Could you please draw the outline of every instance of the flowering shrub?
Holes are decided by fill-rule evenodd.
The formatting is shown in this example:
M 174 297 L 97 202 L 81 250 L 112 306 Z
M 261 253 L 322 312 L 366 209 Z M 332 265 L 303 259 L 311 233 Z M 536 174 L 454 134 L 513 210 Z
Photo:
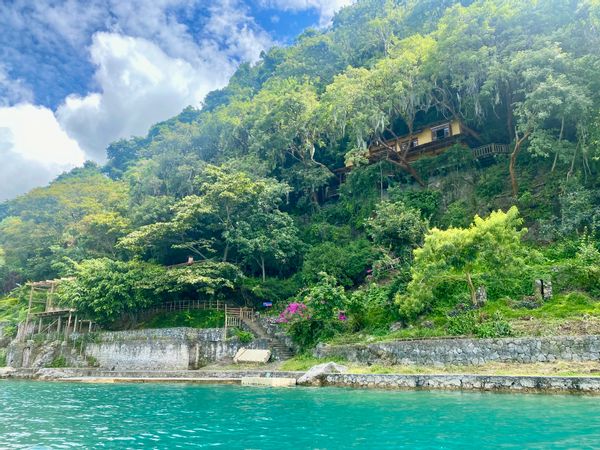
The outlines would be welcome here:
M 292 302 L 287 306 L 283 312 L 281 312 L 279 316 L 276 320 L 276 322 L 281 323 L 288 323 L 291 321 L 298 319 L 309 319 L 310 317 L 307 311 L 307 307 L 304 303 Z
M 298 296 L 302 301 L 295 301 L 289 304 L 280 315 L 276 322 L 284 324 L 288 327 L 288 332 L 297 344 L 304 348 L 312 347 L 319 341 L 332 336 L 342 330 L 347 321 L 346 308 L 348 300 L 344 288 L 338 285 L 336 278 L 321 271 L 319 275 L 321 281 L 302 292 Z

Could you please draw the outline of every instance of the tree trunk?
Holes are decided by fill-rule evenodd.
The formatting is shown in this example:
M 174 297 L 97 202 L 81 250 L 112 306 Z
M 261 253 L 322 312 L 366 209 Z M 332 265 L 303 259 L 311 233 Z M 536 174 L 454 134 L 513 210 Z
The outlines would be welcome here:
M 419 175 L 410 164 L 407 159 L 407 154 L 410 149 L 410 144 L 412 137 L 409 140 L 408 148 L 406 152 L 403 152 L 398 146 L 398 142 L 396 145 L 396 150 L 393 156 L 398 155 L 399 161 L 397 161 L 390 156 L 390 152 L 388 150 L 386 160 L 400 167 L 405 171 L 409 173 L 421 187 L 425 187 L 425 184 Z
M 266 281 L 266 277 L 265 264 L 264 256 L 261 256 L 260 258 L 261 262 L 262 276 L 262 281 L 264 282 Z
M 562 140 L 564 129 L 564 125 L 565 121 L 564 116 L 562 118 L 560 131 L 558 141 L 559 145 Z M 555 155 L 551 170 L 551 173 L 553 173 L 557 164 L 559 154 L 559 150 L 555 151 Z
M 316 210 L 319 210 L 320 206 L 318 195 L 315 189 L 313 188 L 311 192 L 311 198 Z
M 469 272 L 466 272 L 466 277 L 467 283 L 469 287 L 472 304 L 476 306 L 477 304 L 477 299 L 476 290 L 473 283 L 471 276 Z
M 530 132 L 529 131 L 524 134 L 522 138 L 518 138 L 518 132 L 515 133 L 516 137 L 515 146 L 511 154 L 510 159 L 509 169 L 511 182 L 512 193 L 515 198 L 518 193 L 518 183 L 516 177 L 516 161 L 519 154 L 521 150 L 523 142 L 529 137 Z
M 506 95 L 506 122 L 508 134 L 508 142 L 512 141 L 513 137 L 514 129 L 513 121 L 514 122 L 513 118 L 512 100 L 511 87 L 510 82 L 507 82 Z
M 461 122 L 460 126 L 463 131 L 475 139 L 480 143 L 483 143 L 483 139 L 481 138 L 480 134 L 475 131 L 469 127 L 465 124 Z M 458 120 L 460 119 L 456 118 L 454 118 Z
M 229 249 L 229 243 L 226 243 L 225 249 L 224 250 L 222 262 L 227 262 L 228 255 Z
M 570 168 L 567 174 L 567 180 L 569 180 L 572 175 L 573 175 L 574 171 L 575 164 L 578 151 L 579 145 L 577 145 L 573 154 L 573 158 L 572 159 Z

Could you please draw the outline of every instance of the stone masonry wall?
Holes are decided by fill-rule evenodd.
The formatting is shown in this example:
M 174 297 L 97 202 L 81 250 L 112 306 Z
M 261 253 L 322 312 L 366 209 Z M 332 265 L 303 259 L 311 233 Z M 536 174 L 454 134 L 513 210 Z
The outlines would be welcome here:
M 233 357 L 240 347 L 253 348 L 268 348 L 268 342 L 258 339 L 250 343 L 242 344 L 236 339 L 224 340 L 223 329 L 168 328 L 99 333 L 97 341 L 86 345 L 85 354 L 94 358 L 98 363 L 100 367 L 115 370 L 129 369 L 174 370 L 196 369 L 209 363 Z
M 539 376 L 497 376 L 464 374 L 448 375 L 387 375 L 365 374 L 326 374 L 319 384 L 327 386 L 337 386 L 361 388 L 396 389 L 433 389 L 456 390 L 481 390 L 488 391 L 501 390 L 523 392 L 545 392 L 600 393 L 600 377 L 561 377 Z
M 68 366 L 77 367 L 85 366 L 91 361 L 96 362 L 100 368 L 114 370 L 181 370 L 196 369 L 212 362 L 232 358 L 241 347 L 265 349 L 269 348 L 268 340 L 256 339 L 249 343 L 242 343 L 236 338 L 225 340 L 223 329 L 167 328 L 94 333 L 93 341 L 85 344 L 83 352 L 73 347 L 70 341 L 61 341 L 49 342 L 29 340 L 23 342 L 15 341 L 10 344 L 7 351 L 7 365 L 16 368 L 39 368 L 46 367 L 54 359 L 59 356 L 65 357 Z
M 524 363 L 549 362 L 558 360 L 571 361 L 600 361 L 600 335 L 585 336 L 530 337 L 491 339 L 439 339 L 404 341 L 396 341 L 359 345 L 319 346 L 315 351 L 315 356 L 322 358 L 340 357 L 348 361 L 369 364 L 429 365 L 437 366 L 448 365 L 479 365 L 491 362 L 513 362 Z

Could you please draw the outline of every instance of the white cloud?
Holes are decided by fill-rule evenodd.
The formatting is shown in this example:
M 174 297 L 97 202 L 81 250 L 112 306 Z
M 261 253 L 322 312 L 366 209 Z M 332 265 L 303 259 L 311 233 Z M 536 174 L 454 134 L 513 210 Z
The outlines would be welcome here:
M 58 120 L 71 137 L 77 140 L 90 159 L 103 162 L 107 145 L 116 139 L 145 134 L 150 125 L 175 115 L 188 105 L 199 106 L 205 95 L 210 91 L 225 85 L 237 66 L 239 60 L 255 60 L 267 42 L 246 26 L 240 26 L 239 17 L 229 15 L 229 20 L 211 19 L 206 28 L 216 36 L 223 36 L 225 51 L 219 42 L 208 40 L 202 42 L 192 61 L 169 56 L 157 45 L 149 40 L 112 33 L 96 33 L 91 48 L 91 59 L 96 67 L 95 80 L 101 90 L 82 97 L 73 95 L 66 98 L 64 103 L 57 109 Z
M 0 107 L 0 201 L 13 197 L 37 186 L 47 183 L 60 173 L 82 164 L 84 160 L 84 155 L 77 142 L 69 137 L 61 128 L 51 110 L 29 104 L 19 104 L 11 107 Z
M 294 11 L 294 12 L 314 9 L 319 13 L 320 19 L 319 26 L 325 26 L 329 24 L 335 13 L 345 6 L 352 4 L 356 0 L 262 0 L 262 5 L 273 8 L 280 9 L 284 11 Z
M 98 33 L 94 38 L 91 49 L 92 61 L 97 67 L 95 78 L 101 89 L 100 93 L 92 93 L 84 97 L 69 96 L 57 111 L 57 117 L 66 131 L 79 142 L 91 159 L 103 161 L 106 146 L 116 139 L 145 134 L 150 125 L 179 113 L 187 104 L 197 105 L 208 91 L 224 82 L 222 73 L 210 73 L 198 74 L 193 66 L 185 60 L 169 57 L 155 44 L 142 38 L 136 38 L 110 33 Z
M 12 104 L 23 102 L 30 102 L 33 98 L 33 93 L 25 84 L 22 80 L 13 80 L 8 76 L 5 68 L 0 63 L 0 106 L 5 106 Z
M 48 182 L 51 177 L 88 159 L 104 162 L 106 146 L 115 139 L 145 134 L 151 125 L 177 114 L 187 105 L 198 105 L 209 91 L 223 87 L 241 61 L 257 61 L 261 51 L 273 45 L 271 37 L 258 26 L 241 0 L 205 0 L 203 5 L 196 0 L 90 0 L 86 2 L 75 0 L 40 0 L 33 3 L 27 0 L 14 0 L 0 15 L 0 27 L 11 26 L 14 33 L 29 33 L 35 42 L 42 42 L 44 53 L 60 55 L 70 46 L 80 54 L 87 48 L 95 70 L 92 88 L 86 95 L 68 95 L 54 113 L 46 108 L 31 106 L 33 95 L 21 81 L 9 79 L 1 66 L 0 73 L 0 106 L 5 106 L 0 117 L 0 179 L 0 200 L 31 187 Z M 12 66 L 26 63 L 13 52 Z M 36 137 L 36 142 L 27 142 L 25 129 Z M 27 166 L 31 169 L 26 177 L 17 178 Z

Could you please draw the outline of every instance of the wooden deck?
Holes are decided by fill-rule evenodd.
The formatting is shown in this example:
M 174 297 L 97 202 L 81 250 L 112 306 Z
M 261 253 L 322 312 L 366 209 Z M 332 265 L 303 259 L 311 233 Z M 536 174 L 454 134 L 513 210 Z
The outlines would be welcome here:
M 406 161 L 413 162 L 424 157 L 431 157 L 436 156 L 444 152 L 449 148 L 457 144 L 461 144 L 468 148 L 463 142 L 464 136 L 458 135 L 438 140 L 411 148 L 406 154 Z M 389 140 L 384 144 L 373 147 L 369 149 L 369 162 L 372 163 L 387 159 L 391 154 L 400 155 L 400 143 L 404 141 L 405 137 Z

